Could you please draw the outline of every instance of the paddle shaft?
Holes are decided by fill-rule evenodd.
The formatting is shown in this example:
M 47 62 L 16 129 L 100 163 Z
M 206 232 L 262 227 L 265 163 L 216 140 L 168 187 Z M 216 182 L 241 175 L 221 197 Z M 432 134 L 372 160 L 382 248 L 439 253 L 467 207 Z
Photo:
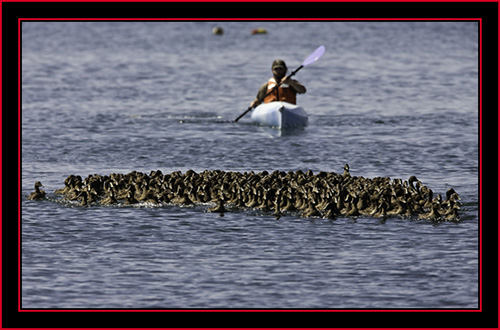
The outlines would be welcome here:
M 256 107 L 259 104 L 269 95 L 276 91 L 278 88 L 282 83 L 283 82 L 280 82 L 277 84 L 269 91 L 264 95 L 258 99 L 254 106 L 250 106 L 247 110 L 234 120 L 235 123 L 250 111 Z M 287 75 L 287 79 L 288 79 L 295 75 L 298 71 L 304 67 L 305 66 L 301 65 L 288 76 Z

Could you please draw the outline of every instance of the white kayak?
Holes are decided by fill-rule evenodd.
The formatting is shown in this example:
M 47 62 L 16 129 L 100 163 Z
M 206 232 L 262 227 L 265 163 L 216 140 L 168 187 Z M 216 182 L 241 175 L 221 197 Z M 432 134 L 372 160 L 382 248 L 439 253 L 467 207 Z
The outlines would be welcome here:
M 308 115 L 302 107 L 287 102 L 275 101 L 268 103 L 262 104 L 254 109 L 251 115 L 251 119 L 253 123 L 264 126 L 270 126 L 282 129 L 287 128 L 306 126 L 308 122 Z

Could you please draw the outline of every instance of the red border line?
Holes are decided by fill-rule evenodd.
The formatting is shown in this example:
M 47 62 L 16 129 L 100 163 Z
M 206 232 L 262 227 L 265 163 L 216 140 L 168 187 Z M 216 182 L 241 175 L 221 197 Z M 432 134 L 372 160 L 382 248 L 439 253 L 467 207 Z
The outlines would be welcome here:
M 269 0 L 164 0 L 148 0 L 147 2 L 211 2 L 269 2 Z M 313 0 L 316 2 L 346 2 L 359 3 L 382 2 L 379 0 L 332 0 Z M 426 2 L 436 2 L 436 0 L 384 0 L 383 2 Z M 102 0 L 51 0 L 51 2 L 102 2 Z M 48 2 L 45 0 L 2 0 L 2 2 Z M 274 2 L 304 2 L 304 0 L 271 0 Z M 438 2 L 471 2 L 471 0 L 441 0 Z M 107 0 L 107 2 L 137 2 L 137 0 Z M 496 0 L 482 0 L 476 1 L 472 0 L 472 2 L 499 2 Z
M 441 19 L 435 18 L 365 18 L 361 19 L 357 18 L 340 19 L 332 18 L 288 18 L 282 19 L 260 18 L 162 18 L 155 19 L 149 18 L 142 19 L 138 18 L 43 18 L 18 18 L 18 146 L 18 180 L 19 184 L 18 205 L 19 210 L 18 217 L 18 312 L 482 312 L 482 196 L 481 192 L 482 182 L 482 139 L 481 135 L 482 129 L 482 18 L 445 18 Z M 376 309 L 372 310 L 362 309 L 225 309 L 221 310 L 213 309 L 85 309 L 22 309 L 21 304 L 21 188 L 21 66 L 21 21 L 152 21 L 150 20 L 169 21 L 299 21 L 303 20 L 312 21 L 430 21 L 479 21 L 479 27 L 479 147 L 479 182 L 480 186 L 479 201 L 479 279 L 478 283 L 479 297 L 479 309 Z M 29 0 L 25 1 L 9 0 L 0 0 L 0 2 L 46 2 L 42 0 Z M 252 2 L 266 2 L 269 0 L 248 0 Z M 70 2 L 75 0 L 51 0 L 55 2 L 59 1 Z M 84 0 L 81 2 L 95 2 L 101 0 Z M 497 207 L 500 213 L 500 194 Z M 209 0 L 196 0 L 193 2 L 204 2 Z M 346 0 L 360 3 L 364 1 Z M 499 2 L 493 0 L 481 2 Z M 318 0 L 326 2 L 333 2 L 328 0 Z M 285 0 L 273 0 L 277 1 L 290 2 Z M 122 0 L 107 0 L 113 2 Z M 453 2 L 458 2 L 453 0 L 443 0 Z M 224 2 L 227 0 L 219 0 L 218 2 Z M 433 0 L 424 0 L 425 3 Z M 0 173 L 0 186 L 1 184 L 1 171 Z M 499 89 L 499 101 L 500 99 L 500 87 Z M 402 2 L 397 0 L 388 0 L 393 1 Z M 470 0 L 459 0 L 466 2 Z M 1 16 L 1 5 L 0 7 L 0 18 Z M 498 185 L 500 186 L 500 175 Z M 500 133 L 498 137 L 500 143 Z M 0 308 L 2 303 L 0 298 Z
M 281 18 L 277 19 L 269 18 L 219 18 L 215 17 L 211 18 L 164 18 L 136 18 L 132 19 L 126 18 L 42 18 L 44 19 L 36 18 L 19 18 L 19 23 L 22 21 L 272 21 L 276 22 L 283 21 L 329 21 L 333 22 L 340 21 L 420 21 L 477 21 L 481 22 L 483 18 L 445 18 L 441 19 L 437 18 L 361 18 L 309 18 L 305 17 L 301 18 Z
M 19 208 L 18 217 L 18 283 L 19 281 L 18 299 L 19 311 L 21 307 L 21 293 L 22 271 L 21 248 L 22 231 L 21 224 L 21 193 L 22 189 L 21 184 L 21 172 L 22 174 L 21 165 L 21 129 L 22 131 L 21 122 L 21 114 L 22 110 L 21 93 L 22 88 L 21 83 L 21 22 L 19 19 L 18 26 L 18 181 L 19 185 L 18 202 L 18 210 Z

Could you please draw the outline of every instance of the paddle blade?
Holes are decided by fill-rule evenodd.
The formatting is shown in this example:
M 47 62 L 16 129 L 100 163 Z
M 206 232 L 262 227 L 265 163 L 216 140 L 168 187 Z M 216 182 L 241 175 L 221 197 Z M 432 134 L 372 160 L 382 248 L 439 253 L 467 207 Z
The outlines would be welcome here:
M 325 51 L 325 47 L 322 45 L 316 49 L 308 58 L 306 58 L 302 65 L 302 66 L 306 66 L 320 59 L 323 55 Z

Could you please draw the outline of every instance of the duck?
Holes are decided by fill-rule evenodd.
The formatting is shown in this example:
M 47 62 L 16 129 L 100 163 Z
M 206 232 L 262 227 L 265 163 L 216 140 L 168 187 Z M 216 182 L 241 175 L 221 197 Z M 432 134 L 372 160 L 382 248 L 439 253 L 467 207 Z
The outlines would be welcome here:
M 274 211 L 273 215 L 276 217 L 277 221 L 283 214 L 280 209 L 281 199 L 282 193 L 281 195 L 281 190 L 278 190 L 276 193 L 276 198 L 274 204 Z
M 460 198 L 454 189 L 447 189 L 445 202 L 438 193 L 435 199 L 432 191 L 425 186 L 414 176 L 410 176 L 407 181 L 385 177 L 365 178 L 361 176 L 351 176 L 349 164 L 345 163 L 343 175 L 332 172 L 319 171 L 316 175 L 310 169 L 305 172 L 299 170 L 286 172 L 277 170 L 270 172 L 238 172 L 215 170 L 205 170 L 199 174 L 190 169 L 184 174 L 180 171 L 164 174 L 160 170 L 152 171 L 148 174 L 134 171 L 127 174 L 112 173 L 108 176 L 90 175 L 83 180 L 80 176 L 70 175 L 64 180 L 65 188 L 54 191 L 69 200 L 79 200 L 85 205 L 101 200 L 101 204 L 113 204 L 125 200 L 126 205 L 138 202 L 190 204 L 212 202 L 223 205 L 228 203 L 239 208 L 259 208 L 265 211 L 274 211 L 275 216 L 279 217 L 287 212 L 299 211 L 304 216 L 321 216 L 332 219 L 337 215 L 355 216 L 362 215 L 380 217 L 395 215 L 402 216 L 413 215 L 436 218 L 438 212 L 441 218 L 457 219 Z M 39 189 L 41 182 L 30 199 L 35 199 L 37 194 L 45 194 Z
M 83 187 L 82 184 L 82 180 L 80 176 L 74 176 L 69 183 L 69 189 L 65 192 L 64 197 L 65 198 L 70 201 L 78 199 Z
M 141 185 L 141 183 L 136 183 L 135 186 L 135 198 L 140 202 L 146 201 L 146 200 L 148 196 L 149 189 L 149 185 L 147 181 L 143 181 Z
M 262 199 L 260 204 L 254 207 L 256 208 L 266 212 L 271 210 L 270 209 L 268 206 L 268 202 L 269 190 L 265 189 L 262 195 Z
M 418 192 L 418 191 L 417 187 L 412 183 L 416 182 L 420 182 L 417 178 L 417 177 L 413 175 L 411 176 L 410 176 L 408 180 L 408 184 L 409 188 L 411 188 L 413 190 Z
M 259 193 L 254 187 L 251 192 L 249 192 L 248 200 L 245 204 L 246 207 L 249 208 L 255 208 L 258 204 L 258 199 Z
M 145 200 L 144 201 L 145 203 L 150 204 L 156 205 L 159 204 L 159 200 L 157 194 L 152 190 L 148 190 L 147 196 Z M 187 204 L 188 204 L 188 202 L 184 203 Z M 187 193 L 186 196 L 187 198 Z M 189 199 L 188 197 L 187 199 Z
M 169 189 L 163 189 L 162 191 L 157 194 L 158 200 L 158 202 L 169 203 L 171 202 L 172 198 L 174 198 Z
M 241 188 L 238 183 L 236 183 L 231 185 L 230 186 L 230 196 L 228 202 L 230 204 L 237 204 L 241 197 L 241 191 L 240 193 Z
M 108 194 L 106 198 L 102 199 L 100 203 L 103 205 L 111 205 L 119 203 L 115 196 L 115 193 L 113 189 L 109 189 L 108 192 Z
M 372 212 L 371 216 L 377 218 L 386 218 L 387 216 L 387 206 L 388 206 L 386 201 L 382 199 L 377 207 L 374 212 Z
M 135 191 L 133 189 L 129 189 L 126 196 L 126 199 L 124 203 L 126 205 L 130 205 L 138 203 L 137 199 L 135 197 Z
M 427 199 L 423 205 L 423 208 L 426 209 L 430 210 L 432 206 L 433 202 L 433 191 L 430 189 L 428 189 L 427 195 Z
M 224 197 L 222 193 L 221 193 L 218 200 L 217 205 L 207 210 L 208 212 L 215 213 L 215 212 L 223 214 L 226 210 L 224 204 Z
M 292 196 L 290 192 L 288 191 L 286 191 L 283 195 L 283 200 L 281 205 L 280 206 L 281 210 L 283 211 L 292 212 L 297 210 L 294 205 L 293 201 L 292 200 Z
M 245 190 L 241 187 L 240 188 L 237 193 L 237 197 L 235 202 L 234 205 L 236 207 L 242 208 L 244 207 L 247 200 L 247 198 Z
M 309 200 L 308 205 L 308 207 L 302 211 L 302 216 L 305 217 L 320 217 L 322 216 L 320 212 L 317 209 L 314 204 L 315 204 L 313 200 Z
M 440 204 L 436 202 L 432 205 L 430 212 L 426 213 L 419 214 L 418 218 L 420 219 L 433 220 L 437 220 L 441 218 L 441 214 L 439 212 Z
M 42 184 L 40 181 L 36 181 L 34 185 L 35 191 L 31 193 L 28 197 L 29 200 L 33 200 L 37 201 L 42 200 L 46 198 L 46 194 L 45 191 L 39 189 L 44 186 Z
M 450 208 L 454 205 L 456 204 L 460 205 L 460 203 L 458 201 L 462 199 L 460 197 L 453 188 L 451 188 L 447 190 L 446 195 L 446 199 L 442 204 L 442 206 Z
M 89 194 L 90 194 L 88 190 L 82 190 L 79 194 L 77 199 L 81 199 L 79 206 L 85 207 L 86 206 L 90 206 L 91 202 L 89 200 Z
M 356 217 L 360 215 L 361 215 L 357 207 L 358 199 L 357 197 L 351 197 L 351 195 L 348 195 L 349 203 L 344 212 L 344 216 L 349 217 Z
M 350 174 L 350 168 L 348 164 L 346 163 L 344 166 L 344 171 L 342 175 L 342 177 L 348 177 L 352 176 Z
M 96 190 L 93 188 L 88 187 L 87 190 L 88 203 L 90 204 L 94 204 L 98 202 L 99 198 L 100 198 Z
M 75 176 L 73 175 L 69 175 L 64 181 L 65 187 L 60 189 L 57 189 L 53 192 L 56 194 L 60 194 L 65 195 L 71 188 L 71 186 L 75 178 Z
M 191 205 L 195 203 L 189 198 L 189 197 L 187 192 L 185 191 L 183 192 L 171 199 L 171 202 L 175 204 L 182 205 Z M 150 195 L 149 197 L 151 197 Z
M 359 211 L 363 210 L 369 207 L 370 206 L 369 201 L 369 195 L 366 191 L 362 191 L 359 197 L 358 196 L 358 201 L 356 206 Z
M 334 200 L 329 202 L 325 207 L 323 217 L 329 219 L 335 219 L 340 213 L 338 209 L 337 208 L 337 202 L 335 197 Z
M 397 206 L 394 208 L 388 211 L 387 210 L 387 215 L 398 215 L 403 216 L 407 213 L 408 209 L 406 201 L 402 198 L 397 198 L 396 203 L 397 201 Z
M 443 215 L 446 221 L 455 221 L 459 219 L 459 216 L 458 211 L 460 208 L 458 204 L 457 203 L 453 203 L 453 204 Z
M 293 205 L 295 209 L 299 210 L 303 210 L 308 207 L 307 198 L 306 192 L 305 192 L 303 187 L 300 187 L 299 189 L 295 191 L 294 199 L 294 203 Z
M 88 201 L 87 192 L 83 190 L 78 194 L 78 198 L 76 199 L 81 199 L 79 206 L 86 206 L 88 205 Z

